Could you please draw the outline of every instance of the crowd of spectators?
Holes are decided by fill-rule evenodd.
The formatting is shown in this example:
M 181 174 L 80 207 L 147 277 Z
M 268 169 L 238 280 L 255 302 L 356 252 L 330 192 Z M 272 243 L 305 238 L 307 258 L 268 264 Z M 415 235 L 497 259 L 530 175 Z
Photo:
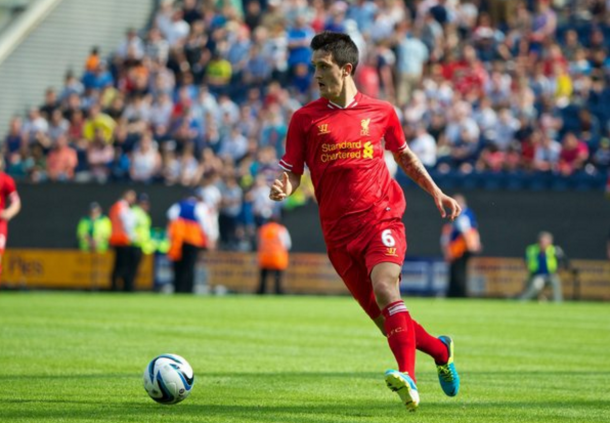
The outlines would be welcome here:
M 48 181 L 132 181 L 196 187 L 203 183 L 213 184 L 233 198 L 221 208 L 236 209 L 235 197 L 250 196 L 276 175 L 278 158 L 282 156 L 289 118 L 294 111 L 317 96 L 310 59 L 309 41 L 316 32 L 327 30 L 349 33 L 361 50 L 356 79 L 361 92 L 394 103 L 409 143 L 427 167 L 437 174 L 522 173 L 567 176 L 575 174 L 605 175 L 610 165 L 610 57 L 610 0 L 362 0 L 340 1 L 310 0 L 163 0 L 149 29 L 129 29 L 115 52 L 101 52 L 93 48 L 82 69 L 68 71 L 63 88 L 48 88 L 42 105 L 12 119 L 2 147 L 8 174 L 33 183 Z

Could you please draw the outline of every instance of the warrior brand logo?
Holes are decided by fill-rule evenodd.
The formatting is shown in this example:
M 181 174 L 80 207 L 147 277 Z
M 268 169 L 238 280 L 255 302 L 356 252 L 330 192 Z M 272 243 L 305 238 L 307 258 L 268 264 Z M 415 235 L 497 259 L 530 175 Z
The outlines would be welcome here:
M 386 255 L 392 256 L 396 256 L 396 248 L 394 247 L 388 247 L 387 250 Z
M 361 122 L 361 130 L 360 134 L 363 136 L 369 136 L 370 134 L 369 132 L 370 118 L 366 119 L 362 119 Z
M 318 135 L 326 134 L 330 133 L 330 130 L 328 128 L 328 124 L 325 123 L 323 124 L 318 125 L 318 129 L 319 129 Z

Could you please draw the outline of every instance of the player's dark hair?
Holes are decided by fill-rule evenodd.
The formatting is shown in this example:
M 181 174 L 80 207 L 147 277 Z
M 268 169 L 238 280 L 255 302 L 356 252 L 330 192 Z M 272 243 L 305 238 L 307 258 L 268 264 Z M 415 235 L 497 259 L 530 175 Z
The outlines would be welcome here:
M 351 74 L 354 75 L 358 63 L 359 55 L 358 48 L 348 34 L 325 31 L 314 36 L 310 44 L 310 46 L 313 51 L 320 50 L 331 53 L 333 61 L 341 67 L 349 63 L 352 64 L 352 69 Z

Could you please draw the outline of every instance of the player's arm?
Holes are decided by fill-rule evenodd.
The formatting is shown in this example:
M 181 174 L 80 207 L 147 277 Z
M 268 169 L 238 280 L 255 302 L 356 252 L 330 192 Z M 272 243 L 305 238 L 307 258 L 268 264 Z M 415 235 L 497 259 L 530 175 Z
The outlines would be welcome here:
M 276 201 L 282 201 L 296 191 L 296 190 L 300 185 L 301 179 L 301 175 L 293 173 L 285 170 L 279 178 L 274 181 L 270 188 L 270 192 L 269 199 Z
M 433 197 L 435 203 L 442 217 L 449 217 L 452 221 L 461 213 L 461 209 L 457 202 L 452 198 L 444 194 L 440 188 L 435 183 L 419 159 L 410 149 L 406 144 L 401 151 L 393 153 L 395 160 L 405 173 L 408 176 Z M 449 213 L 445 210 L 448 209 Z
M 8 196 L 10 204 L 5 210 L 0 211 L 0 217 L 4 220 L 9 221 L 19 213 L 21 209 L 21 201 L 18 193 L 15 191 Z

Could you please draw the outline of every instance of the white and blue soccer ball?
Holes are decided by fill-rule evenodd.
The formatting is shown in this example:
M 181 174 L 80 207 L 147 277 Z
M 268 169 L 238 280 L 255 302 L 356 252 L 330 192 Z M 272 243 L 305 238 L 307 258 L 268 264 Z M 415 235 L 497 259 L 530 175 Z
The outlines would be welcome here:
M 143 373 L 144 387 L 149 396 L 154 400 L 163 404 L 175 404 L 181 402 L 189 396 L 194 383 L 194 373 L 189 363 L 183 357 L 173 354 L 162 354 L 151 360 Z

